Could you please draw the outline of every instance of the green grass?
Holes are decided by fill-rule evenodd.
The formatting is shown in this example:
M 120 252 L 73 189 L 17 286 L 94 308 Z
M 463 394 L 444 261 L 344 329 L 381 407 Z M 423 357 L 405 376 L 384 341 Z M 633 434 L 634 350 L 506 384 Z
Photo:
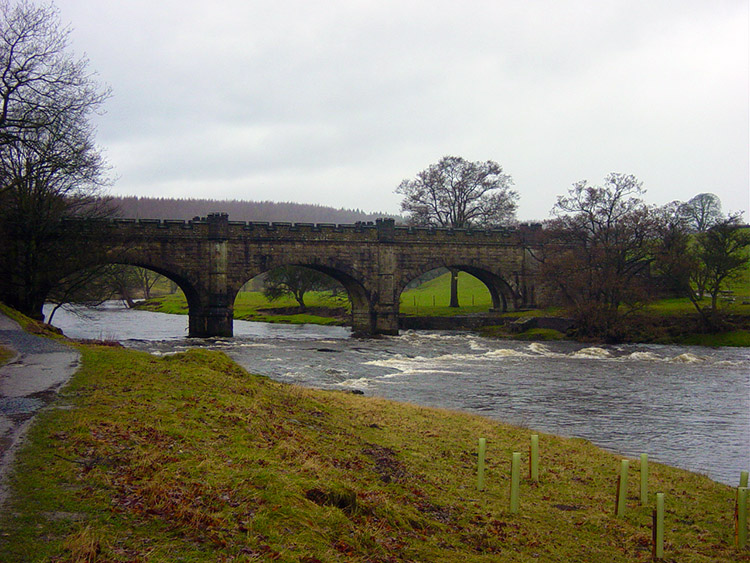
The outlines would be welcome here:
M 686 345 L 695 345 L 713 347 L 750 347 L 750 331 L 744 330 L 738 330 L 714 334 L 695 334 L 687 336 L 681 339 L 679 343 Z
M 557 330 L 551 329 L 536 328 L 517 333 L 512 332 L 504 325 L 495 325 L 483 327 L 477 331 L 483 336 L 487 337 L 500 338 L 528 341 L 555 341 L 564 339 L 565 335 Z
M 409 316 L 449 316 L 485 312 L 489 311 L 492 307 L 492 302 L 490 294 L 486 286 L 478 279 L 465 272 L 459 272 L 458 279 L 458 290 L 459 308 L 450 308 L 450 273 L 446 273 L 423 284 L 417 288 L 404 290 L 401 295 L 400 306 L 400 313 Z
M 0 345 L 0 366 L 4 365 L 10 361 L 16 355 L 14 351 L 4 346 Z
M 81 345 L 83 366 L 62 393 L 56 408 L 43 411 L 31 429 L 10 481 L 14 493 L 0 522 L 0 559 L 4 562 L 100 561 L 185 562 L 215 561 L 352 562 L 427 561 L 433 562 L 548 561 L 650 561 L 651 505 L 642 508 L 637 500 L 638 464 L 631 469 L 626 516 L 613 516 L 615 483 L 621 457 L 603 451 L 582 440 L 541 435 L 540 483 L 522 481 L 520 514 L 508 511 L 509 463 L 512 451 L 527 452 L 530 431 L 477 417 L 343 393 L 305 389 L 250 375 L 221 353 L 201 350 L 160 358 L 124 349 Z M 750 562 L 750 551 L 738 552 L 733 546 L 734 490 L 699 475 L 651 463 L 649 491 L 666 493 L 666 560 L 685 562 Z M 476 438 L 488 438 L 487 492 L 476 492 Z
M 313 314 L 307 312 L 293 313 L 288 313 L 288 309 L 297 307 L 297 302 L 290 297 L 282 298 L 273 302 L 269 301 L 261 292 L 251 291 L 244 291 L 237 294 L 234 305 L 234 318 L 240 320 L 275 323 L 337 325 L 344 324 L 344 320 L 340 318 Z M 188 314 L 188 306 L 182 291 L 153 298 L 139 305 L 139 308 L 172 314 Z M 321 308 L 326 309 L 339 309 L 350 310 L 350 304 L 347 299 L 333 298 L 329 292 L 310 292 L 305 295 L 305 303 L 312 310 Z
M 8 317 L 18 323 L 22 329 L 30 333 L 53 338 L 63 338 L 61 331 L 52 326 L 30 318 L 20 313 L 14 309 L 0 302 L 0 311 Z
M 408 316 L 451 316 L 481 313 L 487 313 L 492 307 L 491 296 L 486 286 L 477 278 L 465 272 L 461 271 L 458 276 L 458 308 L 449 308 L 450 298 L 450 273 L 446 273 L 429 281 L 424 283 L 417 288 L 404 290 L 401 295 L 400 302 L 400 314 Z M 538 309 L 540 310 L 505 312 L 503 316 L 513 318 L 523 316 L 552 316 L 561 314 L 561 308 Z
M 452 316 L 488 312 L 492 306 L 491 296 L 485 285 L 479 279 L 460 271 L 458 281 L 459 308 L 449 308 L 450 296 L 450 274 L 447 273 L 423 284 L 419 288 L 406 290 L 401 294 L 400 313 L 407 316 Z M 268 301 L 260 291 L 243 291 L 238 294 L 234 304 L 234 319 L 268 322 L 309 322 L 317 324 L 342 324 L 340 319 L 305 314 L 287 315 L 263 311 L 259 309 L 287 309 L 298 305 L 290 296 L 274 302 Z M 154 298 L 139 306 L 146 309 L 174 314 L 188 314 L 188 306 L 183 294 L 179 292 Z M 344 308 L 350 312 L 351 306 L 347 299 L 332 298 L 328 292 L 312 292 L 306 295 L 306 304 L 311 308 Z M 511 317 L 515 316 L 552 315 L 560 312 L 559 308 L 544 310 L 506 313 Z
M 660 316 L 673 316 L 690 315 L 698 313 L 695 307 L 688 298 L 671 298 L 657 301 L 646 306 L 645 313 Z M 724 313 L 735 314 L 750 315 L 750 304 L 745 304 L 744 301 L 750 303 L 750 297 L 744 297 L 737 295 L 732 302 L 726 300 L 720 299 L 718 305 L 719 310 Z M 700 303 L 703 308 L 710 307 L 710 298 L 704 298 Z

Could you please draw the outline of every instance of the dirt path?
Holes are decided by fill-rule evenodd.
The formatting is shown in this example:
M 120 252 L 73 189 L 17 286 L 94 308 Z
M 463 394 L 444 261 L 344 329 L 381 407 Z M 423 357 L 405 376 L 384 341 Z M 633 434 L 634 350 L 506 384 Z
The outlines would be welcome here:
M 0 367 L 0 507 L 7 498 L 6 478 L 18 447 L 22 442 L 36 412 L 51 402 L 57 392 L 79 367 L 79 353 L 63 343 L 25 333 L 17 323 L 0 313 L 0 343 L 16 352 L 16 356 L 8 363 Z

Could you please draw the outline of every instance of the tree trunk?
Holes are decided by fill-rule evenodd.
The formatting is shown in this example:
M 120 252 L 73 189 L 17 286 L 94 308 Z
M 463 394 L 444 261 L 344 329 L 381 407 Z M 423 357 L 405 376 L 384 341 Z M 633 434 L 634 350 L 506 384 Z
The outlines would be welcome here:
M 458 276 L 459 270 L 450 267 L 451 280 L 450 289 L 450 302 L 449 307 L 454 308 L 459 308 L 458 295 Z
M 131 309 L 135 307 L 135 302 L 132 297 L 129 290 L 127 289 L 123 289 L 125 290 L 121 291 L 121 296 L 127 307 L 127 308 Z
M 299 307 L 301 311 L 305 311 L 306 310 L 306 306 L 304 302 L 304 291 L 299 291 L 294 293 L 295 298 L 298 303 Z

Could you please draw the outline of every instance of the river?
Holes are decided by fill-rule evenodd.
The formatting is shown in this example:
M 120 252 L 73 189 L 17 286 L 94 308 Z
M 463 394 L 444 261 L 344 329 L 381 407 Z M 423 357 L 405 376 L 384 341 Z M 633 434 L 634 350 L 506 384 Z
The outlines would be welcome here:
M 60 309 L 52 321 L 71 338 L 120 340 L 126 346 L 156 354 L 169 354 L 197 346 L 221 349 L 249 371 L 284 382 L 320 388 L 360 390 L 366 394 L 423 405 L 463 410 L 548 433 L 585 438 L 608 450 L 632 457 L 646 452 L 650 459 L 705 474 L 717 481 L 737 487 L 740 471 L 750 469 L 750 349 L 646 345 L 591 346 L 568 342 L 532 343 L 487 339 L 468 333 L 436 331 L 407 331 L 398 336 L 375 339 L 354 339 L 347 328 L 310 325 L 284 325 L 235 321 L 235 338 L 186 339 L 187 317 L 123 309 L 113 303 L 96 311 L 86 310 L 84 316 Z

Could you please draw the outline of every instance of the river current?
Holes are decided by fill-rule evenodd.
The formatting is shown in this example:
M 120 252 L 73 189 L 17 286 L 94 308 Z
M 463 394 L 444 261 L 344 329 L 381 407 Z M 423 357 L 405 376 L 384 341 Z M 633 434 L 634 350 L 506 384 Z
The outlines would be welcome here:
M 532 343 L 486 339 L 466 332 L 406 331 L 397 336 L 374 339 L 352 339 L 348 328 L 307 325 L 281 325 L 235 321 L 235 338 L 186 339 L 187 317 L 124 309 L 112 304 L 101 309 L 80 311 L 58 310 L 52 322 L 72 338 L 120 340 L 126 346 L 158 354 L 169 354 L 197 346 L 221 349 L 250 372 L 265 375 L 279 381 L 318 388 L 359 390 L 368 395 L 429 406 L 463 410 L 548 433 L 585 438 L 606 449 L 629 457 L 647 453 L 650 459 L 705 474 L 716 480 L 736 487 L 741 470 L 750 469 L 750 349 L 646 345 L 590 346 L 568 342 Z

